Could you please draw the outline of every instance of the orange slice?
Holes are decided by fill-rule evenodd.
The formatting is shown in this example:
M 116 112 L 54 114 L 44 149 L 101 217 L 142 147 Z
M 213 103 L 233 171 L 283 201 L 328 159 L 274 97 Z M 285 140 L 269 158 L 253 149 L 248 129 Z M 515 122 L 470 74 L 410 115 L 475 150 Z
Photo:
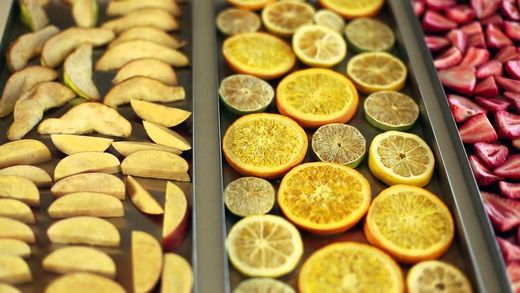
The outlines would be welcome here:
M 277 1 L 275 0 L 227 0 L 230 4 L 237 7 L 238 8 L 248 10 L 259 10 L 266 6 L 268 4 Z
M 324 7 L 332 10 L 340 14 L 344 17 L 348 19 L 352 19 L 362 17 L 373 16 L 378 14 L 384 3 L 384 0 L 320 0 L 320 4 Z

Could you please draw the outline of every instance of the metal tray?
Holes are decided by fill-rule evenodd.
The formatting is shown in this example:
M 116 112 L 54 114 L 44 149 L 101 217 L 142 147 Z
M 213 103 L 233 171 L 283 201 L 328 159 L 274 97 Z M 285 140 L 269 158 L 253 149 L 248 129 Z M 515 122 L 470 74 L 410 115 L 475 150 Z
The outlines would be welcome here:
M 484 212 L 481 202 L 474 199 L 478 196 L 478 190 L 466 163 L 462 164 L 465 159 L 458 134 L 451 118 L 446 118 L 450 113 L 446 103 L 434 97 L 443 91 L 438 82 L 430 59 L 423 57 L 429 55 L 423 43 L 419 26 L 408 2 L 400 0 L 387 0 L 382 12 L 376 17 L 394 28 L 398 41 L 391 52 L 399 57 L 408 65 L 409 75 L 406 86 L 402 91 L 415 99 L 421 110 L 421 115 L 417 124 L 410 131 L 424 138 L 433 150 L 436 160 L 436 170 L 433 179 L 426 188 L 440 196 L 449 207 L 455 220 L 456 230 L 456 238 L 449 250 L 441 259 L 453 264 L 465 272 L 472 282 L 474 289 L 479 292 L 510 292 L 501 257 L 496 246 L 491 227 Z M 296 288 L 298 270 L 303 262 L 311 253 L 328 244 L 340 241 L 349 241 L 366 242 L 362 228 L 362 223 L 358 223 L 355 227 L 344 233 L 330 237 L 322 237 L 301 231 L 305 247 L 304 256 L 298 267 L 290 274 L 279 279 Z M 349 123 L 361 131 L 369 143 L 380 132 L 365 121 L 361 106 L 355 116 Z M 370 174 L 366 158 L 357 169 L 367 177 L 371 184 L 374 196 L 387 187 Z M 244 277 L 227 262 L 226 270 L 230 277 L 223 280 L 226 291 L 235 287 Z M 238 118 L 221 105 L 220 110 L 220 119 L 221 137 L 232 122 Z M 240 176 L 221 158 L 223 187 Z M 233 73 L 226 65 L 220 52 L 217 69 L 219 81 Z M 222 229 L 226 232 L 240 219 L 226 210 L 222 223 Z M 215 15 L 229 5 L 223 0 L 216 0 Z M 218 53 L 225 36 L 216 31 L 217 37 Z M 346 61 L 334 68 L 340 72 L 345 73 Z M 271 213 L 281 214 L 280 209 L 276 206 Z M 268 112 L 276 112 L 276 107 L 270 106 Z M 405 274 L 410 266 L 401 265 Z M 272 183 L 277 187 L 280 180 L 273 180 Z M 310 150 L 305 161 L 311 161 Z M 306 130 L 309 138 L 313 131 Z M 272 81 L 271 85 L 276 86 L 278 81 Z M 353 54 L 349 52 L 347 59 Z M 299 68 L 304 67 L 298 63 Z

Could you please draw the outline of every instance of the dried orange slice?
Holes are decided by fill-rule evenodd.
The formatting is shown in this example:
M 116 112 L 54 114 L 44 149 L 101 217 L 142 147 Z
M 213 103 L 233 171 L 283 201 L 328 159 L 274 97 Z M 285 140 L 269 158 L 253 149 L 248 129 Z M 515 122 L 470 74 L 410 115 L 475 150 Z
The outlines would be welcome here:
M 452 265 L 441 261 L 431 260 L 418 263 L 411 268 L 407 276 L 406 282 L 407 288 L 407 292 L 411 293 L 430 292 L 449 292 L 472 293 L 473 291 L 470 283 L 464 274 L 459 269 Z
M 268 4 L 277 1 L 275 0 L 227 0 L 230 4 L 238 8 L 248 10 L 259 10 L 266 6 Z
M 275 2 L 268 5 L 263 9 L 261 15 L 263 23 L 268 31 L 276 35 L 284 37 L 291 36 L 299 27 L 312 23 L 315 11 L 312 5 L 304 2 L 289 0 L 285 0 L 283 1 Z
M 356 224 L 366 213 L 371 201 L 371 187 L 366 178 L 359 172 L 349 167 L 327 162 L 304 163 L 294 168 L 285 175 L 281 182 L 278 193 L 278 203 L 285 216 L 302 229 L 319 234 L 332 234 L 345 231 Z
M 348 19 L 352 19 L 360 17 L 364 17 L 377 15 L 384 4 L 384 0 L 320 0 L 320 3 L 322 6 L 332 10 L 340 14 L 344 17 Z
M 216 20 L 217 27 L 223 34 L 230 35 L 234 35 L 238 34 L 243 33 L 255 32 L 259 30 L 261 25 L 260 17 L 255 13 L 250 11 L 233 8 L 227 8 L 219 13 Z

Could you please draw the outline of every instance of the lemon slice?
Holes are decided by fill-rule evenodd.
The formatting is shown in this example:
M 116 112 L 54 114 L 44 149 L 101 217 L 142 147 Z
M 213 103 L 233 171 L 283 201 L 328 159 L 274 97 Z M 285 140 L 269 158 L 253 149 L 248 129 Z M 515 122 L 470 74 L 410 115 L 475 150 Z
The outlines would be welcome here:
M 345 26 L 345 22 L 343 18 L 332 10 L 324 9 L 322 9 L 317 11 L 314 15 L 314 22 L 315 24 L 324 26 L 333 30 L 339 33 L 343 32 Z
M 223 139 L 223 154 L 229 164 L 236 170 L 241 173 L 246 175 L 267 178 L 275 178 L 284 174 L 289 170 L 303 161 L 307 150 L 307 137 L 305 131 L 293 120 L 284 116 L 276 114 L 261 113 L 244 115 L 235 121 L 227 130 Z
M 316 68 L 297 71 L 292 73 L 283 79 L 278 85 L 276 103 L 279 112 L 294 119 L 301 125 L 305 127 L 318 127 L 325 124 L 332 123 L 344 123 L 348 121 L 353 117 L 357 110 L 358 102 L 358 95 L 355 87 L 349 79 L 342 75 L 334 71 L 327 69 L 318 69 Z
M 449 292 L 472 293 L 473 291 L 470 283 L 464 274 L 458 269 L 452 265 L 441 261 L 431 260 L 418 263 L 411 268 L 407 276 L 406 282 L 407 284 L 407 292 L 411 293 L 430 292 Z
M 426 143 L 418 135 L 397 131 L 390 131 L 377 135 L 373 140 L 369 149 L 369 158 L 368 162 L 369 168 L 374 176 L 388 185 L 403 184 L 407 184 L 421 187 L 428 184 L 433 174 L 435 162 L 432 151 Z
M 268 213 L 273 208 L 275 200 L 275 191 L 272 185 L 266 180 L 255 177 L 243 177 L 233 181 L 226 186 L 224 193 L 224 201 L 227 208 L 235 215 L 243 217 L 253 215 L 259 215 Z
M 288 72 L 295 64 L 295 56 L 290 46 L 281 39 L 265 33 L 256 32 L 254 33 L 245 33 L 232 36 L 225 40 L 222 49 L 224 57 L 229 66 L 235 71 L 241 73 L 250 74 L 263 79 L 273 79 L 281 76 Z
M 258 293 L 296 293 L 296 291 L 288 285 L 282 282 L 275 279 L 267 278 L 253 278 L 242 281 L 236 288 L 232 293 L 253 293 L 251 292 Z
M 255 32 L 259 30 L 261 25 L 260 17 L 255 13 L 250 11 L 233 8 L 227 8 L 219 13 L 216 20 L 217 27 L 223 34 L 230 35 L 234 35 L 242 33 L 246 33 Z
M 277 1 L 275 0 L 227 0 L 227 2 L 236 7 L 241 9 L 248 10 L 259 10 L 266 6 L 268 4 Z
M 298 287 L 301 293 L 332 292 L 375 292 L 398 293 L 404 292 L 403 276 L 401 270 L 392 258 L 382 251 L 378 249 L 365 244 L 350 242 L 342 242 L 328 245 L 312 254 L 303 265 L 300 271 L 298 279 Z
M 312 148 L 317 157 L 322 161 L 336 163 L 341 165 L 345 165 L 349 167 L 356 168 L 365 156 L 366 148 L 366 140 L 357 128 L 349 125 L 333 123 L 322 126 L 312 135 Z
M 369 18 L 359 18 L 348 23 L 345 30 L 345 34 L 348 41 L 357 51 L 385 51 L 389 50 L 394 46 L 395 38 L 393 31 L 385 24 L 377 20 Z
M 305 64 L 312 67 L 332 67 L 338 64 L 345 58 L 347 51 L 347 46 L 345 41 L 340 34 L 333 30 L 320 25 L 306 25 L 299 28 L 294 35 L 292 42 L 293 50 L 300 61 Z
M 364 102 L 364 111 L 366 120 L 373 126 L 384 131 L 393 130 L 405 131 L 411 128 L 418 118 L 420 113 L 419 108 L 413 99 L 406 95 L 393 91 L 379 91 L 381 92 L 376 92 L 367 97 Z
M 376 91 L 391 90 L 397 91 L 403 88 L 405 84 L 407 75 L 407 69 L 403 62 L 390 54 L 383 52 L 372 52 L 359 54 L 351 58 L 347 65 L 347 75 L 353 80 L 357 87 L 362 93 L 369 94 Z
M 270 84 L 260 79 L 250 75 L 238 74 L 228 77 L 221 81 L 219 92 L 221 99 L 228 109 L 233 112 L 240 115 L 263 111 L 270 105 L 274 98 L 274 90 Z
M 447 207 L 437 196 L 422 188 L 408 185 L 395 185 L 384 190 L 375 198 L 370 207 L 367 215 L 364 228 L 367 239 L 370 243 L 386 251 L 399 261 L 407 263 L 411 263 L 438 258 L 448 249 L 453 240 L 454 234 L 454 226 L 452 217 Z
M 235 224 L 231 229 L 227 237 L 226 244 L 230 261 L 235 267 L 239 271 L 245 275 L 259 277 L 278 277 L 286 274 L 294 270 L 300 259 L 303 253 L 303 245 L 301 237 L 297 229 L 289 222 L 281 217 L 270 215 L 258 215 L 244 218 Z
M 303 2 L 288 0 L 275 2 L 268 5 L 262 10 L 261 17 L 266 29 L 273 34 L 284 37 L 290 36 L 300 27 L 307 24 L 312 24 L 315 11 L 313 7 L 310 4 Z
M 288 172 L 282 180 L 278 192 L 278 203 L 285 216 L 302 229 L 319 234 L 332 234 L 345 231 L 356 224 L 365 214 L 370 204 L 371 198 L 371 187 L 366 178 L 359 172 L 349 167 L 327 162 L 315 162 L 299 165 Z
M 384 0 L 320 0 L 320 4 L 324 7 L 332 10 L 340 14 L 348 19 L 352 19 L 362 17 L 373 16 L 378 14 L 380 10 L 384 3 Z

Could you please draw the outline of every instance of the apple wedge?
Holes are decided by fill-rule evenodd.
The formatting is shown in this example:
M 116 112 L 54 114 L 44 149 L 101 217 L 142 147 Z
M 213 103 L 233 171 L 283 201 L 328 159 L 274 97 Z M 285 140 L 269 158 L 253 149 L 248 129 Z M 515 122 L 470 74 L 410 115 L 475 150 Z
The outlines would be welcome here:
M 189 181 L 189 176 L 187 173 L 189 166 L 185 159 L 172 153 L 155 150 L 146 150 L 131 154 L 123 160 L 121 166 L 123 174 L 148 178 L 167 179 L 183 181 Z
M 146 58 L 156 58 L 173 66 L 178 67 L 189 66 L 189 61 L 186 55 L 174 49 L 151 42 L 143 40 L 129 40 L 116 45 L 106 51 L 97 62 L 94 68 L 99 71 L 107 71 L 119 69 L 131 61 Z
M 31 244 L 35 243 L 35 237 L 34 233 L 28 225 L 22 222 L 8 218 L 4 217 L 0 217 L 0 239 L 10 239 L 19 240 Z
M 39 0 L 19 0 L 20 8 L 21 18 L 24 23 L 28 26 L 30 30 L 34 31 L 38 31 L 44 28 L 49 22 L 48 16 L 42 6 L 39 2 Z
M 16 256 L 24 258 L 30 256 L 31 252 L 31 250 L 30 246 L 26 243 L 20 240 L 14 239 L 0 239 L 0 255 L 7 255 Z M 1 289 L 0 292 L 2 292 Z
M 23 177 L 31 181 L 38 187 L 47 187 L 52 185 L 53 181 L 49 174 L 44 170 L 40 168 L 34 166 L 28 165 L 17 165 L 1 169 L 0 170 L 0 175 L 6 175 Z
M 60 31 L 55 25 L 50 25 L 37 32 L 28 33 L 24 34 L 16 39 L 10 46 L 8 50 L 7 58 L 10 68 L 14 71 L 18 71 L 26 67 L 28 63 L 31 59 L 40 55 L 44 44 L 48 39 L 55 35 Z
M 151 42 L 174 49 L 177 49 L 184 46 L 185 42 L 177 40 L 175 37 L 167 33 L 162 30 L 152 27 L 135 27 L 124 31 L 115 39 L 109 44 L 109 48 L 114 46 L 123 42 L 134 40 L 143 40 Z
M 76 273 L 80 272 L 98 274 L 112 279 L 116 277 L 116 266 L 112 258 L 102 251 L 89 247 L 73 246 L 61 248 L 52 252 L 45 257 L 42 262 L 43 269 L 47 271 L 59 274 L 63 274 Z
M 31 206 L 39 206 L 40 202 L 40 196 L 39 191 L 36 185 L 31 181 L 23 177 L 17 176 L 4 175 L 0 175 L 0 198 L 7 198 L 19 200 Z
M 112 143 L 112 147 L 120 154 L 125 157 L 129 156 L 129 155 L 139 151 L 148 150 L 157 150 L 164 151 L 179 155 L 183 152 L 177 149 L 157 144 L 148 142 L 124 141 L 118 141 Z
M 7 198 L 0 198 L 0 216 L 9 218 L 33 225 L 36 221 L 34 215 L 31 210 L 29 206 L 22 202 L 18 200 Z
M 162 270 L 162 249 L 160 244 L 154 237 L 147 233 L 140 231 L 132 231 L 131 242 L 132 240 L 132 264 L 133 286 L 133 292 L 151 292 L 158 281 Z
M 107 15 L 111 16 L 124 15 L 137 10 L 145 8 L 157 8 L 162 9 L 170 13 L 175 16 L 180 16 L 181 12 L 179 7 L 176 1 L 168 0 L 149 0 L 145 1 L 139 0 L 127 0 L 123 1 L 110 1 L 107 10 Z
M 163 268 L 161 283 L 161 293 L 188 293 L 192 292 L 193 282 L 193 274 L 191 266 L 184 258 L 176 254 L 172 253 L 164 253 Z
M 171 182 L 168 182 L 166 187 L 163 227 L 162 236 L 163 234 L 163 248 L 168 251 L 173 250 L 181 244 L 185 237 L 187 230 L 189 218 L 189 211 L 186 197 L 183 191 L 177 186 Z
M 176 19 L 169 13 L 163 9 L 155 8 L 145 8 L 133 11 L 121 17 L 105 22 L 101 28 L 113 30 L 116 34 L 117 33 L 136 27 L 148 26 L 157 28 L 158 29 L 166 31 L 173 31 L 179 29 L 179 25 Z
M 104 99 L 104 104 L 116 108 L 120 105 L 127 104 L 133 99 L 139 99 L 149 101 L 154 101 L 169 102 L 181 100 L 185 99 L 185 92 L 183 87 L 178 87 L 168 86 L 154 79 L 146 77 L 137 76 L 124 81 L 114 86 L 107 94 Z
M 153 123 L 154 122 L 143 121 L 143 125 L 147 134 L 150 138 L 154 142 L 159 144 L 171 147 L 184 151 L 191 150 L 191 144 L 184 138 L 176 132 L 170 129 L 160 125 Z
M 10 140 L 18 140 L 25 136 L 30 131 L 40 122 L 43 117 L 44 112 L 52 108 L 61 106 L 76 97 L 75 93 L 67 87 L 57 82 L 44 82 L 37 85 L 30 91 L 21 96 L 19 100 L 16 103 L 13 116 L 14 120 L 7 133 L 7 138 Z
M 172 127 L 176 126 L 185 121 L 191 116 L 191 112 L 176 108 L 157 104 L 145 101 L 139 100 L 130 100 L 131 106 L 134 111 L 141 119 L 161 125 L 165 127 Z
M 50 218 L 67 218 L 81 216 L 87 216 L 107 218 L 116 217 L 124 217 L 124 211 L 122 202 L 114 196 L 100 193 L 81 192 L 79 193 L 71 193 L 58 198 L 49 206 L 48 213 Z
M 69 292 L 80 293 L 126 293 L 125 289 L 118 283 L 106 277 L 88 273 L 71 273 L 63 276 L 55 280 L 45 289 L 45 293 L 65 293 Z
M 81 216 L 61 220 L 51 225 L 47 231 L 47 235 L 52 243 L 73 244 L 82 244 L 99 246 L 116 247 L 120 246 L 120 235 L 116 227 L 111 223 L 103 219 L 92 217 Z
M 7 284 L 0 284 L 0 292 L 5 293 L 21 293 L 21 291 L 17 289 L 17 288 Z
M 41 61 L 45 66 L 53 68 L 61 64 L 70 53 L 83 44 L 90 44 L 95 47 L 104 45 L 113 40 L 115 36 L 113 31 L 109 29 L 99 28 L 86 28 L 72 27 L 55 35 L 44 44 L 42 51 Z
M 118 113 L 118 111 L 110 107 L 100 103 L 90 102 L 86 102 L 78 105 L 72 108 L 60 118 L 52 118 L 46 119 L 39 124 L 38 131 L 41 134 L 86 134 L 94 132 L 108 136 L 121 137 L 125 138 L 131 135 L 132 129 L 131 123 Z
M 30 66 L 12 74 L 5 85 L 0 101 L 0 117 L 4 117 L 12 113 L 16 103 L 23 94 L 31 90 L 36 85 L 40 83 L 54 80 L 58 77 L 58 73 L 52 69 L 40 66 Z
M 96 26 L 98 15 L 98 7 L 97 0 L 74 0 L 72 3 L 72 12 L 75 23 L 79 27 L 87 28 Z
M 52 134 L 51 139 L 56 148 L 65 154 L 70 155 L 75 153 L 86 152 L 103 152 L 107 150 L 110 146 L 113 141 L 113 139 L 104 138 L 89 136 L 74 135 L 62 134 Z
M 123 66 L 118 72 L 112 82 L 115 84 L 118 84 L 133 77 L 140 76 L 146 77 L 157 80 L 168 86 L 175 86 L 178 84 L 176 74 L 173 68 L 168 64 L 158 59 L 150 58 L 145 58 L 132 61 Z
M 64 63 L 64 83 L 68 86 L 78 95 L 88 100 L 100 100 L 100 95 L 92 79 L 92 46 L 88 44 L 84 44 L 79 47 L 70 55 L 66 59 Z M 85 0 L 89 2 L 94 0 Z
M 51 191 L 57 198 L 71 193 L 84 192 L 92 192 L 108 194 L 113 196 L 121 200 L 125 200 L 125 186 L 122 180 L 113 175 L 102 173 L 84 173 L 67 177 L 57 182 L 52 186 Z
M 136 180 L 132 176 L 127 176 L 126 185 L 127 190 L 130 198 L 133 203 L 141 212 L 152 215 L 159 215 L 164 213 L 163 209 L 151 194 Z
M 21 140 L 7 143 L 0 146 L 0 168 L 3 168 L 15 165 L 28 164 L 35 164 L 50 161 L 52 157 L 50 152 L 46 145 L 41 142 L 37 140 L 31 139 L 25 139 Z
M 0 282 L 9 284 L 14 285 L 20 284 L 32 281 L 32 275 L 28 265 L 21 257 L 16 256 L 4 255 L 0 255 Z
M 58 162 L 54 171 L 54 176 L 55 182 L 66 177 L 82 173 L 97 172 L 110 174 L 119 173 L 121 170 L 119 160 L 113 155 L 109 153 L 95 152 L 85 152 L 69 155 Z

